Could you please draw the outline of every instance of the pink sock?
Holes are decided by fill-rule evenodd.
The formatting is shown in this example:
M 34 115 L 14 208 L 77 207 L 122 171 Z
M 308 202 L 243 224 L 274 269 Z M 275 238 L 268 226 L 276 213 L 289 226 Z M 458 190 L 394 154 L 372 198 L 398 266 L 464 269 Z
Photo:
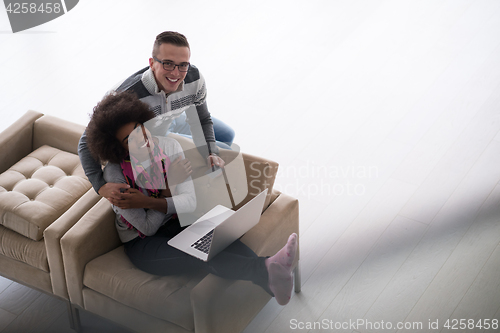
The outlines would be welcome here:
M 297 234 L 293 233 L 289 238 L 286 245 L 272 257 L 266 259 L 265 263 L 268 270 L 269 284 L 269 288 L 274 294 L 278 304 L 283 305 L 287 304 L 291 297 L 291 292 L 293 288 L 292 271 L 292 266 L 295 256 L 297 248 Z
M 297 234 L 294 233 L 290 235 L 286 245 L 279 251 L 273 256 L 267 259 L 266 260 L 266 268 L 272 261 L 292 270 L 291 269 L 295 256 L 297 247 Z

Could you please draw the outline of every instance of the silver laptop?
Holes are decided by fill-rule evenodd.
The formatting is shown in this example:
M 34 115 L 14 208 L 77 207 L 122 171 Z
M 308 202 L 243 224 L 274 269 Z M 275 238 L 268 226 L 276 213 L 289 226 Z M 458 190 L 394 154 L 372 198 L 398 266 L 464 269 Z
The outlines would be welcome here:
M 267 188 L 235 212 L 230 209 L 219 204 L 169 241 L 168 244 L 184 252 L 204 261 L 208 261 L 236 240 L 242 236 L 259 222 L 267 193 Z

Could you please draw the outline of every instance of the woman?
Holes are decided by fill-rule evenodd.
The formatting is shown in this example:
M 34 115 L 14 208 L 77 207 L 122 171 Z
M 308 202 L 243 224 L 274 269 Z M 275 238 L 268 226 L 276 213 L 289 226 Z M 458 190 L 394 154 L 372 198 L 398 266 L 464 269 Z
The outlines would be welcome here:
M 184 156 L 179 143 L 171 138 L 161 137 L 152 137 L 143 124 L 155 116 L 144 103 L 138 100 L 135 95 L 128 93 L 120 93 L 106 96 L 95 108 L 86 131 L 88 147 L 95 158 L 108 162 L 104 170 L 104 178 L 108 182 L 129 184 L 130 188 L 124 190 L 124 202 L 114 202 L 113 208 L 117 215 L 115 223 L 127 255 L 135 266 L 142 270 L 155 275 L 170 275 L 190 272 L 201 269 L 224 278 L 248 280 L 258 285 L 275 298 L 280 305 L 288 304 L 293 286 L 291 270 L 297 247 L 297 234 L 292 234 L 283 248 L 271 258 L 260 257 L 240 241 L 236 241 L 208 262 L 201 261 L 170 246 L 166 242 L 182 230 L 174 214 L 192 212 L 197 204 L 191 177 L 191 166 Z

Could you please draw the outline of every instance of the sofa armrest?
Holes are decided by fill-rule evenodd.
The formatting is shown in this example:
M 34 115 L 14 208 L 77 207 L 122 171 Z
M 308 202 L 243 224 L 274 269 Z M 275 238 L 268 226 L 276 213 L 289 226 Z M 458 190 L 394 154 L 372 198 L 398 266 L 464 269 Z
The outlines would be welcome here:
M 246 326 L 267 302 L 271 298 L 263 289 L 247 281 L 236 281 L 228 280 L 209 274 L 192 290 L 191 295 L 195 324 L 195 331 L 204 333 L 219 332 L 239 332 Z M 285 245 L 289 235 L 294 232 L 298 234 L 299 230 L 298 200 L 287 195 L 281 193 L 270 205 L 263 214 L 258 224 L 243 236 L 241 240 L 260 256 L 269 256 L 274 254 Z M 245 299 L 245 306 L 241 307 L 241 299 Z M 294 265 L 298 262 L 299 254 L 298 252 Z
M 78 142 L 85 129 L 85 126 L 77 124 L 51 116 L 46 115 L 35 121 L 33 132 L 33 150 L 38 148 L 44 145 L 48 145 L 71 153 L 78 154 Z
M 283 247 L 286 243 L 290 234 L 295 232 L 299 235 L 299 200 L 283 193 L 280 193 L 278 197 L 274 200 L 262 215 L 258 224 L 244 235 L 240 240 L 244 243 L 260 256 L 272 256 Z M 296 261 L 299 259 L 299 247 L 297 252 Z
M 228 333 L 241 332 L 260 311 L 262 308 L 271 298 L 264 290 L 248 281 L 241 281 L 227 280 L 210 274 L 197 285 L 193 289 L 191 293 L 191 300 L 193 309 L 195 328 L 195 333 Z M 244 306 L 242 306 L 242 300 L 244 300 Z
M 66 280 L 64 272 L 63 260 L 61 246 L 61 239 L 68 230 L 88 211 L 99 201 L 101 197 L 97 195 L 93 189 L 90 189 L 87 193 L 82 196 L 75 204 L 48 227 L 45 229 L 44 234 L 45 243 L 50 271 L 53 293 L 65 299 L 69 299 Z
M 121 245 L 115 225 L 115 214 L 110 204 L 106 199 L 102 198 L 99 202 L 88 211 L 61 239 L 61 244 L 64 268 L 67 282 L 70 301 L 84 308 L 82 291 L 83 289 L 83 275 L 86 264 L 97 257 L 104 254 Z
M 28 111 L 19 119 L 1 133 L 0 134 L 0 173 L 2 173 L 28 154 L 32 152 L 33 148 L 33 125 L 36 120 L 37 119 L 43 116 L 43 114 L 35 111 Z

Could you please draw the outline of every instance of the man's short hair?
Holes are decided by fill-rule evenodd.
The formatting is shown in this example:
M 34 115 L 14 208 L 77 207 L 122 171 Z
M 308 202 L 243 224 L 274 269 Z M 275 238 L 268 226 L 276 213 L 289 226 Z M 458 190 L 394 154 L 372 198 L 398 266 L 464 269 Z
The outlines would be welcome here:
M 156 56 L 158 54 L 160 45 L 163 44 L 172 44 L 176 46 L 185 47 L 186 47 L 190 48 L 189 44 L 185 36 L 177 32 L 169 31 L 165 31 L 156 36 L 156 38 L 153 47 L 152 56 Z

